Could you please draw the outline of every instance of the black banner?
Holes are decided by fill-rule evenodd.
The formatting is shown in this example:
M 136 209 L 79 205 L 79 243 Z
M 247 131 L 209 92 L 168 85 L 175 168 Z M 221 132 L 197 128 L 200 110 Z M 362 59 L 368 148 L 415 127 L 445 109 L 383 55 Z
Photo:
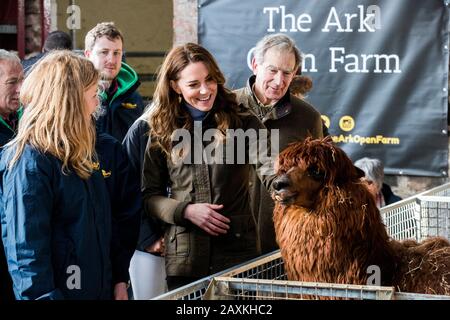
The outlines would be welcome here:
M 244 86 L 247 79 L 251 74 L 250 64 L 253 48 L 258 40 L 268 33 L 285 33 L 294 38 L 303 53 L 303 73 L 313 78 L 313 88 L 307 98 L 323 115 L 334 141 L 346 151 L 354 161 L 364 156 L 382 159 L 386 173 L 399 175 L 447 176 L 448 166 L 447 108 L 448 92 L 449 12 L 445 1 L 439 0 L 300 0 L 281 1 L 265 0 L 252 1 L 232 0 L 199 0 L 199 42 L 213 53 L 227 77 L 227 85 L 234 89 Z

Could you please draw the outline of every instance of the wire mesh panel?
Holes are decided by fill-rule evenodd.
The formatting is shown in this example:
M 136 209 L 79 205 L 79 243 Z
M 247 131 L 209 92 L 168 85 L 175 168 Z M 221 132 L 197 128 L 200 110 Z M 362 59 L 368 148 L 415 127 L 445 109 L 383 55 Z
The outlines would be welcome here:
M 450 183 L 447 183 L 429 190 L 423 192 L 417 195 L 415 197 L 423 195 L 424 196 L 450 196 Z
M 419 215 L 420 226 L 418 234 L 420 241 L 431 236 L 440 236 L 450 239 L 450 197 L 446 196 L 419 196 L 417 199 L 419 206 L 418 216 Z
M 409 293 L 392 293 L 392 288 L 386 287 L 339 285 L 327 283 L 314 283 L 310 284 L 287 280 L 283 262 L 279 250 L 218 273 L 204 278 L 193 283 L 154 298 L 154 299 L 196 300 L 205 298 L 224 299 L 300 299 L 304 298 L 323 299 L 331 298 L 345 299 L 450 299 L 450 297 Z M 398 240 L 413 239 L 420 241 L 429 236 L 443 236 L 450 239 L 450 183 L 443 185 L 415 196 L 382 208 L 380 212 L 389 234 L 393 238 Z
M 221 276 L 226 277 L 240 278 L 253 279 L 264 279 L 279 280 L 283 280 L 287 279 L 284 269 L 284 263 L 281 257 L 281 252 L 278 250 L 270 254 L 269 254 L 250 263 L 245 264 L 235 268 L 228 272 L 224 272 Z
M 286 300 L 315 299 L 375 299 L 418 300 L 428 299 L 437 300 L 450 299 L 450 296 L 446 296 L 422 294 L 393 292 L 393 288 L 389 287 L 367 286 L 325 283 L 310 283 L 294 281 L 287 281 L 284 269 L 284 263 L 278 251 L 227 270 L 154 298 L 158 300 L 195 300 L 206 299 L 259 300 L 271 300 L 275 299 Z
M 268 279 L 286 279 L 284 272 L 284 264 L 278 249 L 278 251 L 261 256 L 239 265 L 222 271 L 213 275 L 208 276 L 197 281 L 153 298 L 153 300 L 201 300 L 203 297 L 212 279 L 216 277 L 225 275 L 230 276 L 234 276 L 243 278 Z
M 450 219 L 449 215 L 450 203 L 450 183 L 448 183 L 424 192 L 420 194 L 385 207 L 380 210 L 380 213 L 386 226 L 389 235 L 396 240 L 415 239 L 413 240 L 421 241 L 427 237 L 432 236 L 442 236 L 450 239 Z
M 389 235 L 393 238 L 397 240 L 414 239 L 418 240 L 418 222 L 416 216 L 416 208 L 417 204 L 415 199 L 408 199 L 392 205 L 381 209 L 380 212 L 387 229 Z
M 162 295 L 153 298 L 152 300 L 201 300 L 205 293 L 211 281 L 212 277 L 213 276 L 209 276 L 200 280 L 174 290 L 168 292 Z
M 212 278 L 210 284 L 203 297 L 205 299 L 260 300 L 269 300 L 278 299 L 283 300 L 320 299 L 336 299 L 377 300 L 393 299 L 398 300 L 449 300 L 450 296 L 396 292 L 392 287 L 385 287 L 377 286 L 324 283 L 310 282 L 288 281 L 280 251 L 278 250 L 263 257 L 237 267 Z

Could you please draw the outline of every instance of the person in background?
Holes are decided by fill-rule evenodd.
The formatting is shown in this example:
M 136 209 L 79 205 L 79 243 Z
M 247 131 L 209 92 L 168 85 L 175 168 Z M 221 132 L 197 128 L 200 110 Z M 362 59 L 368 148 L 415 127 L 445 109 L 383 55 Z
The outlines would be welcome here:
M 378 159 L 374 159 L 365 157 L 356 161 L 354 165 L 364 171 L 365 175 L 364 180 L 367 184 L 369 190 L 373 195 L 376 201 L 377 207 L 380 208 L 385 206 L 396 202 L 402 199 L 396 195 L 392 192 L 391 188 L 388 184 L 384 183 L 384 168 L 383 163 Z
M 321 115 L 312 105 L 290 93 L 289 87 L 294 77 L 302 64 L 301 52 L 296 46 L 294 40 L 284 34 L 272 34 L 264 37 L 256 44 L 252 65 L 253 74 L 248 80 L 246 87 L 236 90 L 237 100 L 257 116 L 270 131 L 279 129 L 279 151 L 284 150 L 290 143 L 302 140 L 309 136 L 313 138 L 323 138 Z M 268 191 L 261 184 L 255 173 L 252 170 L 250 179 L 251 187 L 251 200 L 252 207 L 258 227 L 259 246 L 262 253 L 267 253 L 278 249 L 275 237 L 275 232 L 272 217 L 274 203 Z
M 16 133 L 19 119 L 21 114 L 19 99 L 20 90 L 24 77 L 23 69 L 20 63 L 20 59 L 14 54 L 0 48 L 0 147 L 3 147 L 7 142 L 13 138 Z
M 310 92 L 313 86 L 312 78 L 311 77 L 299 74 L 296 74 L 291 82 L 289 89 L 291 93 L 301 99 L 306 99 L 307 97 L 308 92 Z
M 142 208 L 142 199 L 140 191 L 140 181 L 134 174 L 126 152 L 121 143 L 111 136 L 105 133 L 97 133 L 95 150 L 98 156 L 99 167 L 105 181 L 110 199 L 112 215 L 112 240 L 111 244 L 112 280 L 114 284 L 120 284 L 115 287 L 115 299 L 128 300 L 128 291 L 127 283 L 130 279 L 129 271 L 130 261 L 134 253 L 139 234 L 140 216 Z
M 256 228 L 250 205 L 249 184 L 250 166 L 253 166 L 266 187 L 270 187 L 274 175 L 262 170 L 271 167 L 271 163 L 241 161 L 237 159 L 248 159 L 259 142 L 252 139 L 246 143 L 238 145 L 228 134 L 230 128 L 240 132 L 259 132 L 265 128 L 259 120 L 236 102 L 235 95 L 224 86 L 225 79 L 212 55 L 201 46 L 191 42 L 171 49 L 163 63 L 158 75 L 154 99 L 154 109 L 149 116 L 150 137 L 144 157 L 143 180 L 142 184 L 145 213 L 156 217 L 167 224 L 164 237 L 167 284 L 170 290 L 253 258 L 257 257 Z M 227 151 L 226 162 L 207 153 L 203 147 L 210 149 L 211 144 L 195 134 L 213 134 L 212 146 L 233 148 L 234 152 Z M 186 140 L 179 142 L 175 137 L 179 134 L 187 135 Z M 169 198 L 167 192 L 168 186 L 171 193 Z M 196 162 L 193 157 L 201 160 Z
M 0 162 L 0 187 L 2 238 L 16 299 L 109 299 L 122 296 L 127 283 L 113 283 L 114 272 L 121 267 L 115 259 L 119 254 L 114 244 L 115 233 L 120 227 L 111 215 L 110 198 L 95 148 L 95 126 L 91 118 L 99 103 L 97 91 L 99 75 L 93 64 L 88 60 L 68 51 L 54 51 L 43 58 L 31 71 L 24 82 L 20 98 L 25 110 L 16 137 L 5 146 Z
M 152 106 L 149 106 L 147 110 L 129 129 L 122 143 L 129 158 L 131 169 L 136 180 L 141 181 L 142 179 L 143 164 L 146 147 L 149 139 L 149 126 L 148 121 L 152 110 Z M 163 230 L 160 222 L 153 217 L 142 212 L 140 234 L 137 249 L 141 251 L 157 254 L 164 254 Z
M 19 101 L 19 96 L 21 87 L 23 80 L 23 70 L 18 57 L 14 54 L 0 48 L 0 149 L 13 138 L 17 131 L 18 122 L 20 118 L 21 113 Z M 2 241 L 0 243 L 0 302 L 5 301 L 10 301 L 14 300 L 14 296 L 11 278 L 8 272 L 4 250 Z
M 71 50 L 73 49 L 71 36 L 65 32 L 57 30 L 49 33 L 44 43 L 42 50 L 42 52 L 33 57 L 26 59 L 22 61 L 22 65 L 25 73 L 28 73 L 33 65 L 52 50 Z
M 102 100 L 103 112 L 97 119 L 97 129 L 101 132 L 105 132 L 111 135 L 119 141 L 123 141 L 128 130 L 135 121 L 142 115 L 144 107 L 144 103 L 137 90 L 140 84 L 137 74 L 130 66 L 122 61 L 124 38 L 122 34 L 113 22 L 103 22 L 98 24 L 88 32 L 85 38 L 85 56 L 92 61 L 96 68 L 101 73 L 103 91 L 101 95 Z
M 149 299 L 153 297 L 149 294 L 160 288 L 165 287 L 165 284 L 150 283 L 144 283 L 141 281 L 133 282 L 133 279 L 137 279 L 148 271 L 150 264 L 156 261 L 151 255 L 164 256 L 163 222 L 151 215 L 145 214 L 144 210 L 141 210 L 141 221 L 138 244 L 131 263 L 135 267 L 130 269 L 130 274 L 132 278 L 132 282 L 133 292 L 142 294 L 138 299 Z M 122 143 L 128 156 L 130 162 L 130 166 L 134 180 L 140 182 L 142 178 L 143 165 L 145 152 L 149 137 L 149 126 L 148 122 L 153 106 L 149 106 L 142 116 L 130 127 Z

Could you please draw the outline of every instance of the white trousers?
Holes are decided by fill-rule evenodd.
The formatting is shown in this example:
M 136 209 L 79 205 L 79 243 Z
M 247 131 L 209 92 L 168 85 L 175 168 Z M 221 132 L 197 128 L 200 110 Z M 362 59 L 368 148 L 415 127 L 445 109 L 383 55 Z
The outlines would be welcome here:
M 162 257 L 136 250 L 130 262 L 130 266 L 129 270 L 131 283 L 133 294 L 133 298 L 136 300 L 147 300 L 167 292 L 165 265 L 164 257 Z

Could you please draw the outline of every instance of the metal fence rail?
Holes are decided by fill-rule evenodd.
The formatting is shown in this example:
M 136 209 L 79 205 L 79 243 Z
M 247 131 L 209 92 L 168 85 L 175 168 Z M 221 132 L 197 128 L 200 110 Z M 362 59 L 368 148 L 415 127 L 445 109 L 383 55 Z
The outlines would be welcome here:
M 450 300 L 450 296 L 407 293 L 398 293 L 391 287 L 340 284 L 309 282 L 289 281 L 234 278 L 226 277 L 217 277 L 212 280 L 203 298 L 206 300 L 275 300 L 334 299 L 359 300 L 444 300 Z
M 281 258 L 281 255 L 278 250 L 273 253 L 269 253 L 246 262 L 201 279 L 197 281 L 153 298 L 153 300 L 201 300 L 205 293 L 212 279 L 216 277 L 233 275 L 237 277 L 251 277 L 261 279 L 267 279 L 267 277 L 276 277 L 276 274 L 279 274 L 286 278 L 284 274 L 284 264 Z
M 312 282 L 287 281 L 273 280 L 249 279 L 239 279 L 227 277 L 218 277 L 213 279 L 203 299 L 212 299 L 217 300 L 221 299 L 242 300 L 262 300 L 273 299 L 294 300 L 332 298 L 367 300 L 392 300 L 394 293 L 394 287 L 388 287 L 352 285 L 335 284 Z
M 153 298 L 152 300 L 201 300 L 203 297 L 213 277 L 207 277 L 187 285 Z

